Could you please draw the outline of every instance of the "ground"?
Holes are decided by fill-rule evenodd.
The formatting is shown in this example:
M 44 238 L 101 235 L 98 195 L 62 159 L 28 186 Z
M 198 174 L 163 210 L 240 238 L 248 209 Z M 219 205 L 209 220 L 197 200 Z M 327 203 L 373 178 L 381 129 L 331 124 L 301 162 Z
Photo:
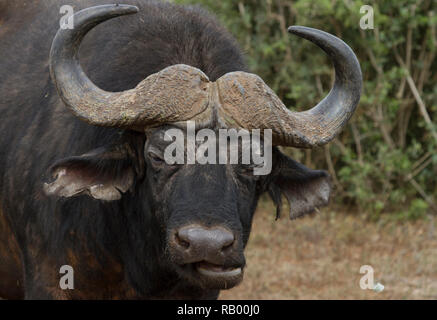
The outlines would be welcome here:
M 319 214 L 291 221 L 285 215 L 275 223 L 274 208 L 266 202 L 261 204 L 255 216 L 252 233 L 246 250 L 247 266 L 242 284 L 230 290 L 222 291 L 219 299 L 437 299 L 437 218 L 418 221 L 397 222 L 385 220 L 378 222 L 371 222 L 352 212 L 340 214 L 341 210 L 329 208 L 322 210 Z M 375 284 L 379 282 L 384 285 L 384 290 L 378 293 L 372 290 L 361 290 L 360 285 L 360 268 L 363 264 L 373 266 Z

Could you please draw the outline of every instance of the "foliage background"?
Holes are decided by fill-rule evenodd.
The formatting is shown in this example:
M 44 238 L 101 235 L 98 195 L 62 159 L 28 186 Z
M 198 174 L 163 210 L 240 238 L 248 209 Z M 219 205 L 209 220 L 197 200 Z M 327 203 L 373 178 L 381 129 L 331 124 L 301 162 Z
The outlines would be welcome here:
M 436 2 L 432 0 L 364 1 L 338 0 L 175 0 L 175 2 L 201 5 L 216 15 L 237 39 L 245 52 L 252 72 L 259 74 L 287 105 L 294 110 L 305 110 L 320 101 L 330 90 L 334 74 L 328 59 L 322 51 L 310 42 L 287 34 L 287 27 L 291 25 L 302 25 L 320 29 L 340 37 L 354 50 L 361 64 L 364 81 L 363 94 L 357 111 L 341 135 L 326 147 L 312 150 L 288 150 L 293 157 L 312 168 L 325 168 L 331 173 L 335 187 L 334 202 L 358 209 L 372 219 L 384 217 L 399 219 L 417 219 L 437 212 L 436 202 L 437 194 L 437 127 L 434 120 L 437 115 L 437 65 L 436 58 L 437 44 L 436 25 L 437 19 Z M 374 12 L 374 29 L 361 30 L 359 23 L 365 13 L 359 13 L 362 5 L 372 5 Z

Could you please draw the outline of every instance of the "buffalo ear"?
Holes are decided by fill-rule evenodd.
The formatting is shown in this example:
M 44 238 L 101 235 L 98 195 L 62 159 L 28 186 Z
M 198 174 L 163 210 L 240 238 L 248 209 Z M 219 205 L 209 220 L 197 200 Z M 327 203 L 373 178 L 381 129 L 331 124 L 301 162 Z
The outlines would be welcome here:
M 53 180 L 52 182 L 44 183 L 43 189 L 46 195 L 52 195 L 62 197 L 71 197 L 85 194 L 96 199 L 109 201 L 121 199 L 123 193 L 126 193 L 133 185 L 135 178 L 135 167 L 127 145 L 117 145 L 113 146 L 99 148 L 80 156 L 75 156 L 63 159 L 57 162 L 49 168 L 49 173 Z
M 331 190 L 331 183 L 329 174 L 325 171 L 319 170 L 312 170 L 297 162 L 282 153 L 277 149 L 274 157 L 274 167 L 268 190 L 271 197 L 277 207 L 277 218 L 280 217 L 282 207 L 281 194 L 284 194 L 289 203 L 290 211 L 290 218 L 294 219 L 313 212 L 319 208 L 328 204 Z

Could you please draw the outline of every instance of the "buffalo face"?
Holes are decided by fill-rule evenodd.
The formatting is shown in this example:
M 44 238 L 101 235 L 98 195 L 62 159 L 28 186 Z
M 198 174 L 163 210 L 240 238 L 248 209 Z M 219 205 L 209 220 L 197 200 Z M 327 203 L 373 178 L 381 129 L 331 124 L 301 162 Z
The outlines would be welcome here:
M 166 238 L 165 246 L 168 259 L 172 262 L 175 271 L 185 278 L 203 287 L 222 288 L 229 288 L 241 281 L 245 262 L 243 249 L 248 239 L 253 214 L 260 191 L 259 178 L 251 173 L 251 164 L 242 165 L 234 164 L 168 164 L 164 156 L 166 147 L 171 143 L 163 140 L 168 128 L 161 128 L 152 131 L 149 135 L 144 150 L 147 167 L 147 179 L 148 187 L 153 188 L 153 201 Z

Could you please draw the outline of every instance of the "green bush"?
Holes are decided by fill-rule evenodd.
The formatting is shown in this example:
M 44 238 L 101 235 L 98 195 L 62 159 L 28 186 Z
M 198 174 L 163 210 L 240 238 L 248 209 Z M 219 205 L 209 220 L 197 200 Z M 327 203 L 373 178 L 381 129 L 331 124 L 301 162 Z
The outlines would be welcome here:
M 285 29 L 290 25 L 303 25 L 320 29 L 338 36 L 351 46 L 357 55 L 363 71 L 364 87 L 360 104 L 354 116 L 341 135 L 326 147 L 309 151 L 290 149 L 290 154 L 307 165 L 316 168 L 327 168 L 333 176 L 336 189 L 335 200 L 342 204 L 352 205 L 373 216 L 388 212 L 411 218 L 422 216 L 424 212 L 436 211 L 435 202 L 437 195 L 437 126 L 425 118 L 437 117 L 437 61 L 436 1 L 429 0 L 374 1 L 370 3 L 362 1 L 334 0 L 309 1 L 305 0 L 176 0 L 176 2 L 200 4 L 215 13 L 237 39 L 246 53 L 251 70 L 261 76 L 291 110 L 304 110 L 314 105 L 329 92 L 333 78 L 333 70 L 327 58 L 321 50 L 307 41 L 288 34 Z M 370 4 L 374 10 L 374 29 L 363 30 L 358 26 L 361 18 L 360 6 Z

